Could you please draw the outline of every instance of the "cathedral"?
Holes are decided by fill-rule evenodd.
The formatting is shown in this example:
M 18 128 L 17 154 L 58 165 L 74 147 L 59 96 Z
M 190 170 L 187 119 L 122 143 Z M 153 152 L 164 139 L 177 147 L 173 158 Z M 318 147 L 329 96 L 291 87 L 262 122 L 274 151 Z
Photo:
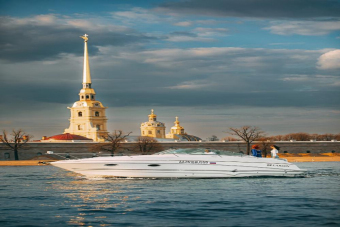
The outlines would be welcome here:
M 155 114 L 153 108 L 150 115 L 148 115 L 149 121 L 141 123 L 141 136 L 150 137 L 161 139 L 177 140 L 190 141 L 199 141 L 202 139 L 201 138 L 185 133 L 184 127 L 181 126 L 179 120 L 178 122 L 178 117 L 176 117 L 175 125 L 171 128 L 169 133 L 165 135 L 165 130 L 166 128 L 164 123 L 157 121 L 157 115 Z
M 69 127 L 64 130 L 64 134 L 57 135 L 49 137 L 43 137 L 41 141 L 42 142 L 104 142 L 103 136 L 108 135 L 107 127 L 106 108 L 101 102 L 96 100 L 96 94 L 92 86 L 88 54 L 88 35 L 81 36 L 84 42 L 83 80 L 82 83 L 82 88 L 79 93 L 79 101 L 77 101 L 70 107 L 69 107 L 71 114 Z M 180 124 L 177 116 L 175 122 L 175 124 L 167 135 L 165 131 L 166 128 L 164 123 L 157 120 L 157 116 L 152 109 L 151 113 L 148 117 L 148 121 L 141 124 L 141 136 L 156 138 L 161 140 L 168 141 L 180 140 L 187 141 L 202 141 L 199 137 L 188 135 Z
M 81 136 L 92 139 L 94 142 L 103 141 L 102 137 L 108 133 L 107 128 L 107 120 L 105 112 L 106 109 L 101 102 L 96 100 L 96 94 L 92 86 L 89 63 L 87 41 L 88 43 L 88 35 L 84 34 L 86 35 L 80 37 L 84 40 L 84 52 L 83 75 L 83 79 L 82 88 L 79 94 L 79 100 L 74 103 L 72 107 L 68 107 L 71 113 L 70 124 L 69 128 L 65 129 L 64 133 L 67 133 Z

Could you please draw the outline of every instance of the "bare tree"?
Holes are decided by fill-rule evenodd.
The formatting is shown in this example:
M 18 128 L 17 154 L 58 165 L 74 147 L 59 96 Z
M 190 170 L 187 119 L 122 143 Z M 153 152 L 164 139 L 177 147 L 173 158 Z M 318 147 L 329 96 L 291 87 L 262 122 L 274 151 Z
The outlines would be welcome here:
M 263 138 L 259 138 L 258 141 L 260 141 L 262 154 L 263 157 L 267 157 L 267 154 L 270 149 L 271 143 L 271 138 L 269 137 L 261 137 Z
M 252 142 L 264 136 L 264 132 L 259 129 L 258 127 L 250 126 L 244 126 L 240 128 L 230 128 L 231 132 L 228 132 L 232 135 L 235 135 L 239 137 L 246 143 L 247 147 L 247 155 L 251 154 L 250 153 L 250 146 Z
M 136 149 L 140 151 L 142 155 L 148 154 L 152 151 L 157 152 L 162 150 L 162 146 L 160 145 L 156 139 L 148 137 L 143 137 L 141 136 L 136 139 Z
M 208 141 L 219 141 L 219 139 L 216 135 L 212 135 L 212 136 L 208 138 Z
M 0 136 L 0 142 L 4 143 L 8 147 L 15 152 L 14 153 L 15 160 L 19 160 L 19 155 L 18 153 L 19 149 L 23 147 L 33 136 L 26 133 L 21 129 L 16 130 L 14 129 L 13 128 L 12 133 L 8 134 L 5 129 L 4 131 L 3 129 L 3 134 L 4 135 Z M 7 137 L 11 134 L 12 138 Z
M 225 137 L 221 140 L 230 141 L 239 141 L 241 140 L 233 137 L 227 136 L 228 137 Z
M 286 139 L 290 140 L 303 141 L 309 141 L 311 139 L 311 135 L 307 133 L 301 132 L 297 133 L 292 133 L 285 135 L 289 138 Z
M 100 144 L 95 145 L 94 149 L 92 150 L 100 150 L 107 151 L 111 153 L 111 156 L 114 156 L 115 152 L 120 148 L 121 148 L 121 143 L 125 141 L 126 137 L 127 137 L 133 132 L 130 132 L 126 134 L 121 130 L 114 130 L 114 132 L 108 134 L 101 137 L 105 140 L 106 143 Z

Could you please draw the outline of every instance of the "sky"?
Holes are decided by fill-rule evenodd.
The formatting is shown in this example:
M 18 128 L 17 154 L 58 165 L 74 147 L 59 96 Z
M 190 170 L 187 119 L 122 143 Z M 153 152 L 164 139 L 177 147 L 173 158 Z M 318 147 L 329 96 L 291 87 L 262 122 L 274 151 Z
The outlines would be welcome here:
M 257 126 L 270 135 L 286 134 L 296 132 L 321 133 L 340 133 L 340 0 L 182 0 L 103 0 L 93 1 L 0 0 L 0 109 L 0 129 L 8 130 L 21 128 L 38 140 L 42 136 L 61 134 L 69 125 L 70 112 L 67 108 L 79 99 L 78 93 L 82 86 L 83 41 L 79 36 L 89 34 L 89 56 L 93 89 L 97 92 L 96 98 L 109 108 L 106 112 L 109 132 L 118 129 L 140 136 L 140 123 L 148 120 L 149 109 L 154 109 L 159 121 L 165 122 L 167 134 L 177 116 L 188 134 L 206 138 L 216 134 L 219 138 L 227 137 L 230 127 Z

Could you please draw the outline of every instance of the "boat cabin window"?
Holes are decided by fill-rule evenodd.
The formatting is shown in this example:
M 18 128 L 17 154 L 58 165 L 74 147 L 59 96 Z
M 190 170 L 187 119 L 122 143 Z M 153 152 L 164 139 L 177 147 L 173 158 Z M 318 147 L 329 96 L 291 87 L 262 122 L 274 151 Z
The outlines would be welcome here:
M 185 148 L 181 149 L 170 149 L 159 152 L 154 154 L 154 155 L 173 154 L 181 154 L 200 155 L 214 155 L 212 154 L 218 155 L 237 156 L 243 156 L 244 154 L 232 152 L 230 151 L 219 150 L 200 148 Z

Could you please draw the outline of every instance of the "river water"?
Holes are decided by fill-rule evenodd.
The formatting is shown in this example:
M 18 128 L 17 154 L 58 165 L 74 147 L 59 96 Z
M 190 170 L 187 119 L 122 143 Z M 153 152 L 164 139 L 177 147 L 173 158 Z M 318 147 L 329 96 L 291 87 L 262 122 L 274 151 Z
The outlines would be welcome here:
M 166 226 L 295 226 L 340 226 L 340 163 L 334 162 L 321 162 L 319 163 L 298 163 L 299 168 L 309 169 L 309 176 L 305 178 L 250 178 L 228 179 L 211 179 L 139 180 L 124 180 L 112 179 L 90 180 L 82 178 L 78 175 L 52 166 L 10 167 L 0 167 L 0 226 L 35 226 Z

